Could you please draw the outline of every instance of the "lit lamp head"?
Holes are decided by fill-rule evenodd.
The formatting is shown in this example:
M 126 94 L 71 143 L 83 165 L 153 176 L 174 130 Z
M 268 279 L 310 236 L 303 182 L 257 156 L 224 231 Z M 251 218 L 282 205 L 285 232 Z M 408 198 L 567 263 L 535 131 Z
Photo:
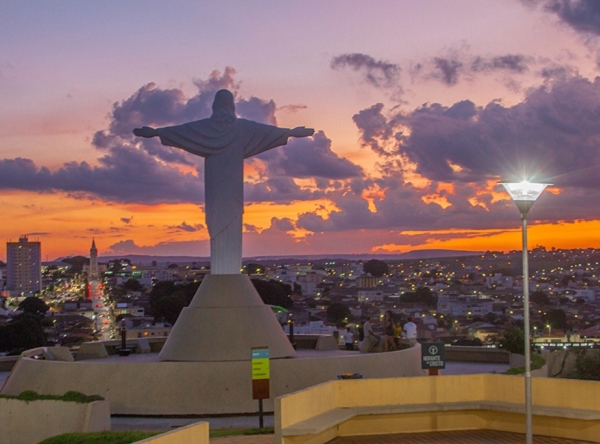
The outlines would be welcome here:
M 545 188 L 552 184 L 536 183 L 532 183 L 527 181 L 523 181 L 518 183 L 511 183 L 501 182 L 501 183 L 512 199 L 516 204 L 519 210 L 523 216 L 527 214 L 533 204 L 541 194 Z

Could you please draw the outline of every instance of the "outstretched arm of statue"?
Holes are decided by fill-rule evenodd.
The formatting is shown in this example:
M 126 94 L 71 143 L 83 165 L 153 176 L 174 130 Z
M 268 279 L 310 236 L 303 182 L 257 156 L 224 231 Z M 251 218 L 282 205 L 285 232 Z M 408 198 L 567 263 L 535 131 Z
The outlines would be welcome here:
M 145 126 L 141 128 L 135 128 L 133 131 L 134 135 L 139 136 L 137 137 L 151 138 L 157 136 L 158 136 L 158 131 L 157 133 L 156 129 L 149 127 Z
M 306 137 L 311 136 L 315 133 L 314 129 L 310 128 L 306 128 L 302 126 L 303 127 L 297 127 L 293 129 L 290 130 L 290 136 L 293 137 Z

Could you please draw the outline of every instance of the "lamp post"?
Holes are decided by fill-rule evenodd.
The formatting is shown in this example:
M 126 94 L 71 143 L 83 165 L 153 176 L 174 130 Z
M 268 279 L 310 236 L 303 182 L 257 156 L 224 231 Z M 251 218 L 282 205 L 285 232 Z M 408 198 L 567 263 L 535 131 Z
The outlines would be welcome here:
M 519 183 L 501 183 L 517 206 L 521 214 L 522 228 L 523 295 L 524 313 L 524 334 L 525 356 L 525 399 L 526 421 L 526 444 L 532 444 L 532 403 L 531 380 L 531 358 L 530 335 L 529 291 L 529 276 L 528 261 L 527 238 L 527 213 L 544 190 L 549 184 L 533 183 L 524 181 Z

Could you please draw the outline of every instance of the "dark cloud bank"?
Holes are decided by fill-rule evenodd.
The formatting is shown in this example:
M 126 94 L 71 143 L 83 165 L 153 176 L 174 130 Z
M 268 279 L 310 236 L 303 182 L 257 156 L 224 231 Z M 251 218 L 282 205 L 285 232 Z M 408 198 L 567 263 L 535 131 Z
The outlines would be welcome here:
M 215 92 L 223 87 L 236 92 L 239 86 L 234 80 L 235 71 L 228 67 L 223 74 L 215 70 L 206 81 L 196 81 L 197 94 L 188 99 L 180 89 L 162 89 L 151 83 L 142 87 L 126 100 L 114 104 L 108 129 L 95 133 L 92 144 L 104 154 L 98 159 L 98 166 L 92 166 L 85 162 L 68 162 L 55 171 L 35 165 L 33 160 L 20 158 L 0 160 L 0 189 L 16 189 L 44 192 L 63 191 L 77 197 L 96 198 L 125 203 L 139 202 L 148 204 L 185 202 L 202 203 L 204 193 L 202 159 L 175 148 L 162 146 L 157 139 L 138 139 L 133 136 L 132 128 L 143 126 L 167 126 L 209 117 Z M 260 182 L 248 186 L 247 200 L 255 199 L 282 202 L 319 197 L 319 193 L 302 191 L 291 178 L 317 177 L 327 181 L 362 176 L 362 168 L 338 156 L 331 150 L 331 143 L 321 131 L 312 139 L 290 140 L 289 146 L 263 154 L 260 158 L 269 160 L 268 175 Z M 275 125 L 275 102 L 252 97 L 248 99 L 240 98 L 236 101 L 236 110 L 240 117 Z M 195 173 L 182 174 L 176 164 L 194 167 Z
M 543 194 L 543 203 L 534 207 L 536 219 L 550 222 L 598 218 L 600 175 L 600 81 L 575 76 L 563 71 L 540 87 L 530 90 L 523 101 L 511 107 L 496 101 L 478 107 L 467 98 L 451 105 L 429 103 L 409 111 L 396 107 L 389 111 L 383 104 L 377 104 L 355 113 L 353 119 L 360 133 L 360 142 L 378 155 L 381 178 L 368 177 L 360 166 L 338 156 L 332 150 L 332 143 L 321 130 L 313 138 L 292 140 L 288 146 L 264 153 L 255 161 L 264 162 L 262 173 L 245 186 L 247 202 L 266 201 L 280 203 L 327 198 L 338 207 L 325 218 L 314 212 L 301 213 L 297 221 L 274 218 L 270 228 L 260 233 L 253 229 L 247 230 L 250 242 L 257 244 L 266 237 L 293 247 L 299 243 L 286 234 L 297 227 L 313 232 L 305 241 L 330 245 L 319 233 L 330 233 L 331 239 L 350 230 L 504 229 L 515 225 L 516 211 L 511 202 L 494 200 L 490 193 L 481 191 L 489 182 L 527 177 L 555 183 L 563 191 Z M 208 117 L 215 91 L 224 87 L 236 92 L 235 71 L 229 67 L 223 74 L 215 72 L 206 80 L 196 81 L 197 93 L 188 98 L 178 89 L 162 89 L 152 84 L 145 85 L 127 99 L 114 105 L 108 129 L 95 133 L 93 143 L 101 154 L 97 166 L 72 161 L 54 171 L 38 166 L 30 159 L 0 159 L 0 189 L 16 189 L 41 192 L 66 192 L 76 197 L 95 198 L 117 202 L 158 203 L 191 202 L 201 204 L 203 200 L 202 160 L 179 150 L 163 146 L 156 140 L 140 140 L 133 137 L 131 129 L 142 125 L 163 126 Z M 529 69 L 529 59 L 515 54 L 496 57 L 474 58 L 468 63 L 438 64 L 440 79 L 450 87 L 466 68 L 471 72 L 500 70 L 519 74 Z M 399 66 L 354 54 L 334 58 L 332 69 L 349 69 L 363 74 L 374 87 L 391 87 L 398 82 Z M 275 102 L 254 97 L 248 99 L 237 97 L 236 104 L 239 116 L 276 125 Z M 408 162 L 430 183 L 426 188 L 414 186 L 404 168 Z M 195 232 L 205 227 L 173 220 L 172 231 Z M 307 190 L 296 185 L 294 178 L 314 178 L 319 188 Z M 115 244 L 115 250 L 139 248 L 130 240 Z M 191 166 L 194 173 L 182 174 L 177 165 Z M 440 183 L 452 183 L 453 191 L 439 191 Z M 416 238 L 403 237 L 403 243 L 417 242 Z M 444 205 L 437 204 L 431 195 L 444 200 Z M 371 200 L 364 199 L 364 192 L 371 193 Z M 397 236 L 388 242 L 400 241 Z

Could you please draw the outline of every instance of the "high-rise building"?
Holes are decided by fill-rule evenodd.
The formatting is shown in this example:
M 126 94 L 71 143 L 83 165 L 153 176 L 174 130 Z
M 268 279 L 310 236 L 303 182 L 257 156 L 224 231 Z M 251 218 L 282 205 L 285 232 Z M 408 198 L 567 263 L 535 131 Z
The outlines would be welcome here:
M 95 245 L 95 239 L 93 239 L 92 244 L 90 251 L 90 263 L 89 276 L 92 280 L 97 278 L 99 273 L 98 264 L 98 251 Z
M 7 242 L 7 290 L 13 295 L 31 296 L 35 293 L 41 292 L 41 242 L 29 242 L 28 237 L 24 235 L 20 237 L 18 242 Z

